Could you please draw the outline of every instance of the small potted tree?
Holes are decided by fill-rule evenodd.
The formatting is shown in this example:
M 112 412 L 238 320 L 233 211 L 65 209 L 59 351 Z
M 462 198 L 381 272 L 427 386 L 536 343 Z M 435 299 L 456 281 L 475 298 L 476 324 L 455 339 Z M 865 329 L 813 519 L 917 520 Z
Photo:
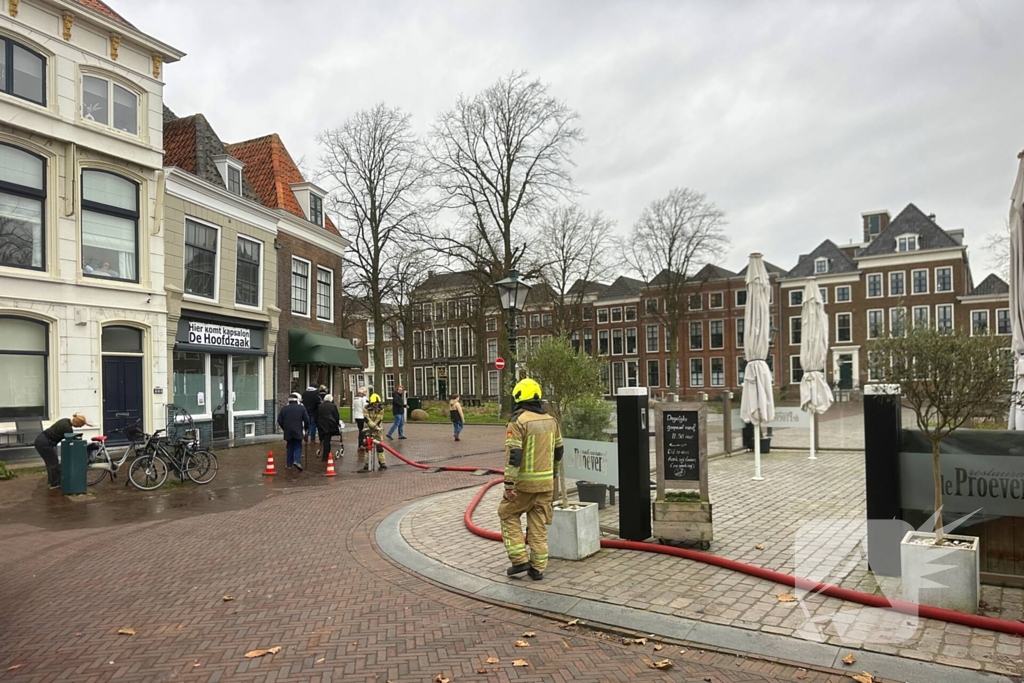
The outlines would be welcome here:
M 872 342 L 868 352 L 872 380 L 894 388 L 890 395 L 914 413 L 918 428 L 931 444 L 934 493 L 934 531 L 909 531 L 901 543 L 902 596 L 908 601 L 973 613 L 977 613 L 980 590 L 978 537 L 944 534 L 943 508 L 943 480 L 940 455 L 942 441 L 976 417 L 998 415 L 1008 408 L 1010 372 L 1003 341 L 991 336 L 939 331 L 924 326 Z

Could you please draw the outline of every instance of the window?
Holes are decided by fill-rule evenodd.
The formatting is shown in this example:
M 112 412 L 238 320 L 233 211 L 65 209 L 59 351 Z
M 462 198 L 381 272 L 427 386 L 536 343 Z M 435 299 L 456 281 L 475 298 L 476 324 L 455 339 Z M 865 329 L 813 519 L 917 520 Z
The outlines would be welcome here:
M 798 345 L 801 343 L 802 331 L 802 321 L 801 317 L 798 316 L 794 317 L 790 317 L 789 321 L 790 325 L 789 336 L 789 345 Z
M 666 326 L 664 337 L 664 347 L 666 352 L 670 352 L 674 350 L 673 340 L 673 336 L 670 328 Z
M 124 87 L 108 79 L 90 75 L 84 75 L 82 85 L 82 119 L 96 122 L 133 135 L 138 135 L 138 95 Z
M 996 313 L 997 325 L 997 335 L 1006 335 L 1011 334 L 1012 330 L 1011 321 L 1009 313 L 1009 309 L 997 309 Z
M 392 347 L 385 347 L 384 350 L 384 366 L 389 368 L 394 366 L 394 353 Z
M 494 363 L 498 356 L 498 339 L 487 339 L 487 349 L 486 353 L 487 363 Z
M 216 287 L 218 239 L 218 229 L 186 218 L 185 223 L 184 270 L 184 293 L 211 299 L 217 299 Z
M 617 393 L 618 389 L 624 386 L 625 379 L 624 378 L 624 367 L 621 361 L 612 364 L 613 393 Z
M 547 329 L 551 329 L 553 326 L 553 317 L 551 313 L 542 314 L 541 326 Z
M 291 272 L 291 305 L 292 313 L 309 318 L 309 285 L 310 263 L 293 256 Z M 367 339 L 368 344 L 373 343 L 373 332 L 372 323 L 367 323 L 370 334 Z
M 367 345 L 371 345 L 375 344 L 376 337 L 376 333 L 375 324 L 371 321 L 366 322 L 367 332 Z
M 626 334 L 625 338 L 626 342 L 626 355 L 636 355 L 638 351 L 637 340 L 637 328 L 627 328 L 625 332 Z
M 593 333 L 591 329 L 585 329 L 583 335 L 583 348 L 584 352 L 588 355 L 593 355 Z
M 703 324 L 700 322 L 692 322 L 689 324 L 690 350 L 702 350 L 703 346 Z
M 621 307 L 615 307 L 611 309 L 611 322 L 615 323 L 622 322 L 622 317 L 623 311 Z
M 836 315 L 836 343 L 847 343 L 852 341 L 852 313 L 840 313 Z
M 976 310 L 971 312 L 971 335 L 983 335 L 988 334 L 989 328 L 989 310 Z
M 260 396 L 260 370 L 263 358 L 256 356 L 231 356 L 231 363 L 233 401 L 232 408 L 235 413 L 244 412 L 262 412 L 262 402 Z
M 637 320 L 637 306 L 626 306 L 625 309 L 625 321 L 629 322 Z
M 589 307 L 584 307 L 582 310 L 582 320 L 588 322 L 592 320 L 592 316 L 593 310 Z
M 703 387 L 704 381 L 703 358 L 692 358 L 690 361 L 690 387 Z
M 623 355 L 623 331 L 620 329 L 612 330 L 612 355 Z
M 844 286 L 837 286 L 835 289 L 835 300 L 837 303 L 844 302 L 849 302 L 851 299 L 851 287 L 848 285 Z
M 500 394 L 499 385 L 499 372 L 496 370 L 490 370 L 488 373 L 488 396 L 496 396 Z
M 541 335 L 534 335 L 530 337 L 530 351 L 533 352 L 537 349 L 541 342 Z M 620 346 L 621 344 L 621 337 L 620 339 Z
M 717 292 L 709 294 L 709 309 L 720 309 L 724 307 L 724 294 L 721 292 Z
M 697 294 L 693 294 L 688 297 L 688 309 L 692 311 L 695 310 L 701 310 L 702 306 L 702 297 L 699 293 Z
M 578 353 L 580 350 L 580 335 L 578 331 L 574 331 L 570 336 L 570 340 L 573 351 Z
M 868 381 L 881 381 L 881 374 L 877 366 L 877 355 L 873 352 L 868 351 Z
M 949 292 L 953 290 L 952 271 L 952 267 L 940 267 L 935 269 L 935 292 Z
M 890 319 L 890 334 L 893 336 L 906 336 L 906 308 L 902 307 L 897 307 L 889 309 Z
M 328 321 L 333 321 L 333 271 L 322 267 L 317 267 L 317 319 Z M 389 330 L 390 326 L 385 324 L 385 335 Z
M 382 341 L 386 342 L 391 341 L 393 337 L 392 334 L 393 330 L 392 325 L 389 321 L 384 321 L 382 324 Z
M 724 348 L 724 321 L 720 320 L 714 320 L 709 322 L 710 349 L 720 349 Z
M 905 235 L 907 236 L 902 236 L 897 239 L 897 249 L 899 252 L 914 251 L 918 249 L 918 237 L 915 235 Z
M 880 338 L 884 333 L 884 311 L 880 309 L 875 309 L 867 311 L 868 319 L 868 339 L 873 339 Z
M 919 269 L 911 271 L 912 279 L 912 294 L 926 294 L 929 292 L 928 279 L 928 273 L 927 269 Z
M 658 325 L 646 325 L 646 353 L 657 353 L 659 350 L 659 342 Z
M 237 196 L 241 196 L 241 171 L 236 167 L 228 165 L 227 170 L 227 188 L 229 192 Z
M 873 237 L 879 234 L 880 230 L 880 214 L 876 214 L 868 217 L 868 223 L 869 235 Z
M 261 274 L 261 243 L 240 237 L 237 239 L 236 254 L 236 304 L 255 307 L 261 306 L 259 301 Z
M 467 325 L 459 329 L 459 336 L 461 355 L 463 357 L 470 357 L 473 353 L 475 336 L 472 330 Z
M 947 332 L 953 330 L 953 306 L 949 304 L 936 305 L 936 329 L 940 331 Z
M 882 289 L 882 274 L 877 273 L 867 275 L 867 298 L 875 298 L 883 296 Z
M 926 329 L 930 327 L 930 308 L 927 306 L 915 306 L 912 310 L 912 324 L 915 329 Z
M 645 312 L 648 314 L 657 314 L 659 311 L 659 300 L 656 298 L 646 298 L 645 301 Z
M 799 355 L 792 355 L 790 358 L 790 382 L 794 384 L 800 383 L 803 376 L 803 370 Z
M 486 322 L 486 326 L 485 328 L 487 332 L 493 332 L 497 331 L 497 319 L 493 318 L 488 318 Z
M 790 291 L 789 296 L 789 305 L 793 307 L 802 305 L 803 301 L 803 291 L 800 289 L 795 289 Z
M 905 272 L 893 272 L 889 274 L 889 296 L 901 296 L 905 294 Z
M 120 176 L 105 171 L 85 170 L 82 174 L 81 222 L 82 226 L 82 265 L 84 274 L 89 277 L 99 277 L 116 280 L 138 282 L 138 185 Z
M 597 322 L 600 324 L 608 322 L 608 309 L 597 309 Z
M 724 358 L 720 357 L 710 358 L 710 368 L 711 372 L 710 383 L 712 387 L 725 387 L 724 364 Z
M 395 389 L 395 378 L 394 374 L 385 374 L 385 394 L 384 398 L 389 399 L 393 396 Z
M 815 260 L 815 265 L 814 270 L 815 274 L 820 274 L 827 273 L 829 269 L 829 260 L 825 258 L 819 258 Z
M 49 328 L 46 323 L 19 317 L 0 317 L 0 418 L 40 417 L 44 419 L 48 418 L 48 338 Z
M 45 223 L 44 210 L 46 195 L 46 164 L 44 159 L 21 149 L 0 143 L 0 265 L 12 267 L 39 270 L 44 270 Z
M 207 390 L 207 378 L 206 363 L 208 356 L 203 353 L 174 351 L 172 359 L 173 376 L 172 380 L 174 403 L 186 409 L 193 415 L 200 415 L 209 414 L 210 410 L 209 404 L 199 405 L 199 393 L 206 394 Z
M 735 302 L 737 307 L 745 307 L 747 298 L 747 291 L 744 289 L 735 291 Z
M 45 81 L 46 61 L 43 56 L 7 38 L 0 38 L 0 91 L 42 105 L 46 105 Z
M 744 318 L 739 318 L 735 320 L 736 332 L 736 348 L 742 348 L 744 344 L 745 320 Z
M 647 382 L 649 387 L 656 387 L 660 386 L 659 372 L 660 364 L 658 360 L 647 360 Z
M 443 302 L 435 302 L 434 307 L 434 321 L 445 321 L 445 310 Z M 521 324 L 516 325 L 521 328 L 525 326 L 525 316 L 519 316 L 516 320 L 523 320 Z
M 639 386 L 639 362 L 635 360 L 630 361 L 626 361 L 626 386 L 633 387 Z
M 828 289 L 825 287 L 820 287 L 819 290 L 819 296 L 823 304 L 828 304 Z
M 535 329 L 541 327 L 541 318 L 540 314 L 530 314 L 529 319 L 530 323 L 530 327 Z
M 598 355 L 609 355 L 609 334 L 608 330 L 598 330 Z
M 422 321 L 422 305 L 417 304 L 411 306 L 411 318 L 414 323 Z
M 313 223 L 319 226 L 324 226 L 323 213 L 323 198 L 311 192 L 309 195 L 310 209 L 310 216 L 309 220 Z
M 413 360 L 420 360 L 423 356 L 423 352 L 422 348 L 423 342 L 423 336 L 422 332 L 418 330 L 413 330 L 413 344 L 412 348 Z

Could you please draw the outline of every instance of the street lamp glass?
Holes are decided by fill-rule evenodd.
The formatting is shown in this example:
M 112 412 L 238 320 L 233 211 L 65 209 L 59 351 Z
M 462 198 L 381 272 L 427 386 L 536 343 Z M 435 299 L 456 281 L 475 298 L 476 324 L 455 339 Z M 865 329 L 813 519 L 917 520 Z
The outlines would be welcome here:
M 502 309 L 506 311 L 510 311 L 514 310 L 519 311 L 523 310 L 531 286 L 519 280 L 518 273 L 515 269 L 509 271 L 508 277 L 493 284 L 497 289 Z

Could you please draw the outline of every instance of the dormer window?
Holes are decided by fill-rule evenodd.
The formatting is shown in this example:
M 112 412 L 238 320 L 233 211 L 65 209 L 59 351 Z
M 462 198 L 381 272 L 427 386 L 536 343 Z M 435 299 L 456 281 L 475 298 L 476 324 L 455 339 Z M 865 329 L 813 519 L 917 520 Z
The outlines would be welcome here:
M 238 196 L 242 196 L 242 170 L 243 164 L 237 159 L 227 154 L 213 156 L 214 161 L 221 176 L 224 181 L 226 189 L 232 194 Z
M 326 192 L 312 183 L 303 182 L 291 184 L 290 187 L 301 209 L 309 222 L 319 226 L 324 226 L 325 223 L 323 209 L 323 202 Z
M 235 195 L 240 196 L 241 194 L 241 170 L 233 166 L 228 166 L 228 172 L 227 187 L 228 191 Z
M 824 258 L 819 258 L 815 260 L 815 274 L 820 274 L 827 273 L 829 269 L 828 259 Z
M 323 198 L 311 192 L 310 195 L 310 211 L 309 220 L 319 226 L 323 226 Z
M 109 79 L 91 75 L 84 75 L 82 82 L 82 118 L 133 135 L 138 135 L 138 120 L 139 98 L 137 94 Z
M 902 252 L 915 251 L 919 248 L 917 235 L 904 235 L 897 238 L 897 251 Z

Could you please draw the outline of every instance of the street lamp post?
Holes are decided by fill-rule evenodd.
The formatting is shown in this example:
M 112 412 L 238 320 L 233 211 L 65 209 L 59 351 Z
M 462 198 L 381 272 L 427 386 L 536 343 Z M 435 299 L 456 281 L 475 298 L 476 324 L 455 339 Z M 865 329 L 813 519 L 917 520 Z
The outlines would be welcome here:
M 510 269 L 506 278 L 493 284 L 497 291 L 501 308 L 508 313 L 507 331 L 509 336 L 509 361 L 508 365 L 514 383 L 517 379 L 516 371 L 517 349 L 516 340 L 517 336 L 516 313 L 524 309 L 526 300 L 531 286 L 520 280 L 518 270 Z

